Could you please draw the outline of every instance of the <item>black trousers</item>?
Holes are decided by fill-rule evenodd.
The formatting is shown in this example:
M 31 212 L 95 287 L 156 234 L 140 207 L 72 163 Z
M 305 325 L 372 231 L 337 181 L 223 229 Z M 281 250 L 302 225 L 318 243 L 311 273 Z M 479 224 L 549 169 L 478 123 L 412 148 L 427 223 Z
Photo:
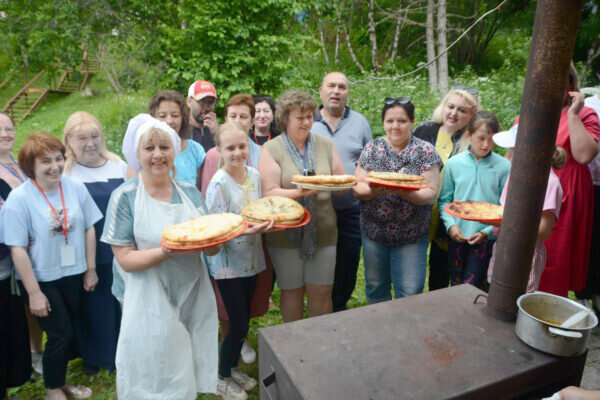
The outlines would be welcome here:
M 29 342 L 29 336 L 24 307 L 22 299 L 17 296 L 11 295 L 10 278 L 7 278 L 0 281 L 0 398 L 4 399 L 6 395 L 6 388 L 21 386 L 27 382 L 31 374 L 31 356 Z
M 336 210 L 337 220 L 338 238 L 336 250 L 336 260 L 334 280 L 332 291 L 332 304 L 334 312 L 345 310 L 348 302 L 355 288 L 362 244 L 360 226 L 360 208 L 358 206 L 348 209 Z
M 448 264 L 448 252 L 439 247 L 435 241 L 431 241 L 429 257 L 429 278 L 428 282 L 430 291 L 445 288 L 449 286 L 450 280 L 447 266 Z M 441 220 L 439 224 L 442 224 Z
M 593 294 L 600 296 L 600 186 L 594 186 L 594 201 L 593 228 L 591 242 L 589 266 L 586 281 L 586 285 L 582 291 L 575 292 L 578 299 L 591 299 Z
M 41 329 L 46 333 L 47 337 L 43 359 L 43 373 L 45 386 L 49 389 L 61 388 L 65 383 L 68 361 L 78 352 L 74 337 L 75 326 L 79 323 L 79 317 L 83 284 L 83 274 L 79 274 L 62 278 L 56 281 L 44 282 L 39 282 L 40 289 L 50 303 L 51 311 L 47 317 L 36 317 Z M 21 293 L 25 301 L 29 304 L 29 297 L 23 285 L 19 280 Z
M 237 367 L 244 338 L 247 334 L 249 329 L 250 309 L 257 281 L 257 275 L 250 277 L 227 279 L 220 279 L 216 280 L 220 293 L 230 321 L 230 328 L 222 343 L 220 356 L 219 369 L 218 373 L 221 378 L 226 378 L 231 376 L 231 369 Z

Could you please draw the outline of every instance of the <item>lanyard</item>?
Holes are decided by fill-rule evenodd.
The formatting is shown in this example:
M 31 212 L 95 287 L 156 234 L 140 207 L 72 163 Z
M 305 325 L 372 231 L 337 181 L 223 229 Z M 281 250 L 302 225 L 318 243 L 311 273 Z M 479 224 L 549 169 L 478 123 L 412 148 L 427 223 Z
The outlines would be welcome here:
M 304 154 L 301 154 L 299 150 L 295 147 L 294 147 L 300 156 L 302 157 L 304 165 L 304 170 L 306 170 L 306 155 L 308 143 L 308 138 L 305 144 L 304 150 Z
M 255 132 L 252 134 L 254 135 L 254 139 L 255 143 L 259 144 L 258 143 L 258 140 Z M 267 141 L 271 140 L 272 134 L 270 131 L 268 138 L 266 142 L 269 142 Z
M 64 220 L 64 224 L 62 223 L 58 213 L 51 203 L 49 201 L 47 197 L 35 179 L 32 180 L 45 199 L 56 217 L 58 222 L 61 226 L 63 234 L 65 238 L 65 243 L 68 244 L 68 232 L 67 211 L 65 205 L 63 191 L 61 182 L 59 182 L 59 186 L 63 210 Z
M 22 183 L 24 182 L 24 178 L 23 180 L 18 174 L 5 164 L 1 162 L 0 163 L 5 169 L 6 169 L 15 177 Z M 16 163 L 16 161 L 11 154 L 10 158 Z

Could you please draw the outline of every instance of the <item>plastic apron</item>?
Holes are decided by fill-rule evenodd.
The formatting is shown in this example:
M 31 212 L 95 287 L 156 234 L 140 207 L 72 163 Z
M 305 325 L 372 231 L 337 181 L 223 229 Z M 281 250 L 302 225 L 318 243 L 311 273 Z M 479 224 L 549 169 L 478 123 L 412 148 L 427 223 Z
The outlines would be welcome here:
M 150 269 L 124 274 L 126 285 L 122 321 L 116 357 L 117 377 L 117 391 L 119 398 L 128 400 L 175 399 L 197 399 L 197 392 L 214 393 L 216 389 L 218 366 L 218 334 L 216 301 L 202 257 L 197 254 L 175 256 Z M 145 190 L 142 178 L 138 175 L 139 183 L 135 200 L 134 233 L 137 249 L 159 248 L 162 231 L 166 226 L 183 222 L 201 214 L 173 180 L 173 185 L 182 200 L 182 204 L 171 204 L 155 200 Z

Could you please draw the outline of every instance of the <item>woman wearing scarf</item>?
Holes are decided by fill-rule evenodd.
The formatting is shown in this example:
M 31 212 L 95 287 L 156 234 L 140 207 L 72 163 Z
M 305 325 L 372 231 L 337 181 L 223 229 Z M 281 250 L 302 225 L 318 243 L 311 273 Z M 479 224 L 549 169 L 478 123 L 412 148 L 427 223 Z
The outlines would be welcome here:
M 264 196 L 282 196 L 298 200 L 311 214 L 311 221 L 302 228 L 290 229 L 267 234 L 267 245 L 277 276 L 277 281 L 281 291 L 281 302 L 280 306 L 284 323 L 301 319 L 303 314 L 304 294 L 307 296 L 309 318 L 332 312 L 331 293 L 334 276 L 337 238 L 336 217 L 332 205 L 330 192 L 322 192 L 297 188 L 291 182 L 292 175 L 344 174 L 343 165 L 338 153 L 330 139 L 311 133 L 314 113 L 317 105 L 308 92 L 293 90 L 284 93 L 278 100 L 275 119 L 284 133 L 264 144 L 258 168 L 261 175 Z

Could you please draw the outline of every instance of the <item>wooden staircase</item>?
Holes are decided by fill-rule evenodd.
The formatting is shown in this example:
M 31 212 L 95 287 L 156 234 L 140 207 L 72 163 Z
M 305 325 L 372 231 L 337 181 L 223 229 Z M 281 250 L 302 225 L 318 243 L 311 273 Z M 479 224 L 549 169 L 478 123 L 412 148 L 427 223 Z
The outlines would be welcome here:
M 100 64 L 98 59 L 94 56 L 89 55 L 86 51 L 78 69 L 77 70 L 67 69 L 63 69 L 58 83 L 55 88 L 49 87 L 45 87 L 39 88 L 40 79 L 46 71 L 44 69 L 39 72 L 5 104 L 3 111 L 10 115 L 16 125 L 28 117 L 48 96 L 51 92 L 55 93 L 68 94 L 83 89 L 92 75 L 100 70 Z

